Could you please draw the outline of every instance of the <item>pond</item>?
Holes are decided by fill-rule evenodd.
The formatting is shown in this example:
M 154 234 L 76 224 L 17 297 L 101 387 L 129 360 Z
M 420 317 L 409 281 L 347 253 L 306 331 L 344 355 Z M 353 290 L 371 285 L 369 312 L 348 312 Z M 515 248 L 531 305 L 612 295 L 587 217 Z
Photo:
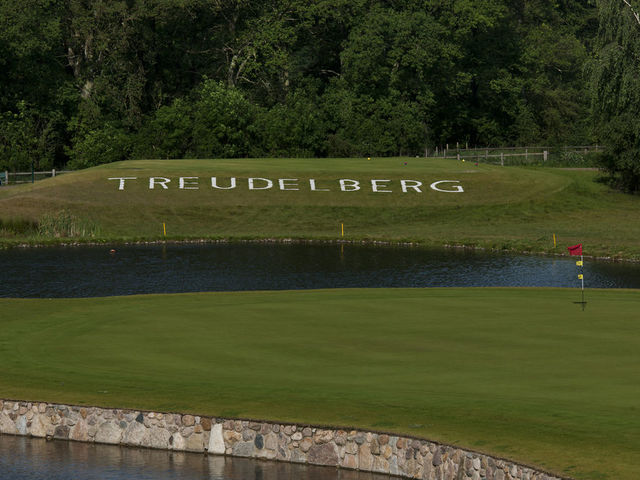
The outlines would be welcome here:
M 67 480 L 71 479 L 94 480 L 320 480 L 391 480 L 390 476 L 323 467 L 197 454 L 62 441 L 47 441 L 43 439 L 0 435 L 0 479 L 5 480 Z
M 547 286 L 552 287 L 579 287 L 577 257 L 533 256 L 502 254 L 463 250 L 430 250 L 412 247 L 362 245 L 308 244 L 214 243 L 210 244 L 157 244 L 151 245 L 60 247 L 0 250 L 0 297 L 82 297 L 181 292 L 376 287 Z M 640 264 L 584 260 L 585 288 L 640 288 Z

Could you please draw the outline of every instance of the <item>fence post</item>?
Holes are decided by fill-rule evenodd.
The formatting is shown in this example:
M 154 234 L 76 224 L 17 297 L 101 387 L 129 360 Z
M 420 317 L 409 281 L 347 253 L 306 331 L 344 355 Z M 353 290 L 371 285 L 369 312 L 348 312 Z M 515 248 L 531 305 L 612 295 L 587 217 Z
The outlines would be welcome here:
M 460 161 L 460 153 L 457 153 L 457 160 Z
M 56 176 L 56 172 L 55 168 L 53 169 L 52 170 L 52 177 L 55 177 Z
M 545 150 L 543 152 L 543 162 L 545 162 L 546 164 L 548 157 L 548 152 L 549 151 Z
M 500 154 L 501 162 L 501 166 L 504 166 L 504 152 L 501 152 Z
M 9 184 L 9 172 L 7 171 L 3 172 L 5 173 L 5 180 L 6 184 Z
M 525 162 L 528 163 L 528 149 L 525 149 Z
M 488 161 L 488 149 L 486 149 L 485 152 L 485 161 Z

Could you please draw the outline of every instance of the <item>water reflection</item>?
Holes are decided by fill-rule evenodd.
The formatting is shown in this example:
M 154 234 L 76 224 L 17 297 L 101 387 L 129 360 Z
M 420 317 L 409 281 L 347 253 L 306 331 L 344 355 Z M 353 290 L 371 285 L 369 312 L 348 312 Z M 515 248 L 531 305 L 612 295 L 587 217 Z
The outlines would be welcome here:
M 389 476 L 321 467 L 196 454 L 60 441 L 47 441 L 40 439 L 0 435 L 0 479 L 5 480 L 68 480 L 72 479 L 93 480 L 271 480 L 390 480 Z
M 11 249 L 0 252 L 0 297 L 76 297 L 200 291 L 221 291 L 369 287 L 505 286 L 532 286 L 579 287 L 575 258 L 510 255 L 451 250 L 429 250 L 414 248 L 344 245 L 318 245 L 212 244 L 204 245 L 163 244 L 143 246 L 59 247 L 31 249 Z M 586 288 L 640 288 L 640 266 L 635 264 L 586 261 L 584 271 Z

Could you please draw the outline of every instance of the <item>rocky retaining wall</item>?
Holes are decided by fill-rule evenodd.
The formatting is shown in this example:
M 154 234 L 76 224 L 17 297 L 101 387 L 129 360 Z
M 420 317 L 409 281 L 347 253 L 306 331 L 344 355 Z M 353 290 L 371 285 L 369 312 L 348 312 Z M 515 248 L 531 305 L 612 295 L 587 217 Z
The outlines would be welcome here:
M 381 433 L 255 421 L 215 418 L 182 414 L 61 405 L 45 403 L 0 400 L 0 433 L 18 435 L 184 451 L 312 464 L 383 473 L 411 478 L 434 480 L 494 479 L 499 480 L 559 480 L 559 478 L 504 460 L 473 452 L 420 439 Z

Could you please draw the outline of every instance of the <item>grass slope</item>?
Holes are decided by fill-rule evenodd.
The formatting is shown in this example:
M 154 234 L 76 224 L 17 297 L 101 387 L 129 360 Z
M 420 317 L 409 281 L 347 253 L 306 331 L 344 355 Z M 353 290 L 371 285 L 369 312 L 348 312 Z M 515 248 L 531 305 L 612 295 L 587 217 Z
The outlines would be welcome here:
M 27 228 L 19 229 L 11 226 L 42 222 L 43 216 L 66 210 L 86 223 L 98 226 L 97 239 L 108 241 L 163 238 L 162 222 L 166 223 L 168 238 L 299 238 L 340 239 L 340 224 L 345 223 L 345 238 L 352 240 L 416 241 L 426 245 L 462 244 L 502 249 L 553 251 L 553 233 L 557 236 L 561 253 L 566 245 L 582 241 L 588 254 L 640 258 L 640 198 L 615 192 L 594 181 L 597 172 L 537 168 L 501 167 L 449 160 L 394 159 L 272 159 L 202 160 L 159 160 L 120 162 L 61 176 L 31 185 L 0 188 L 0 243 L 61 241 L 36 235 Z M 460 180 L 465 193 L 442 193 L 431 190 L 427 185 L 438 180 Z M 248 177 L 267 177 L 275 182 L 273 189 L 248 191 Z M 423 193 L 401 193 L 400 179 L 418 180 L 424 182 Z M 341 178 L 361 180 L 363 189 L 357 192 L 340 192 L 337 181 Z M 147 188 L 149 176 L 164 176 L 173 179 L 168 190 Z M 198 190 L 179 190 L 179 176 L 200 176 Z M 229 177 L 237 177 L 238 186 L 233 190 L 217 190 L 210 187 L 210 176 L 218 177 L 221 185 L 228 185 Z M 277 184 L 279 178 L 299 179 L 299 191 L 280 191 Z M 392 193 L 372 193 L 370 179 L 387 179 Z M 124 191 L 118 191 L 118 182 L 106 179 L 119 176 L 138 177 L 137 181 L 128 181 Z M 330 188 L 331 192 L 309 191 L 308 178 L 317 180 L 317 188 Z
M 640 293 L 632 290 L 587 291 L 589 303 L 584 312 L 571 301 L 579 299 L 579 292 L 559 289 L 388 289 L 159 295 L 86 299 L 0 299 L 0 391 L 2 397 L 201 413 L 215 415 L 354 426 L 423 436 L 518 460 L 581 479 L 634 479 L 640 469 L 640 418 L 638 412 L 640 357 Z

